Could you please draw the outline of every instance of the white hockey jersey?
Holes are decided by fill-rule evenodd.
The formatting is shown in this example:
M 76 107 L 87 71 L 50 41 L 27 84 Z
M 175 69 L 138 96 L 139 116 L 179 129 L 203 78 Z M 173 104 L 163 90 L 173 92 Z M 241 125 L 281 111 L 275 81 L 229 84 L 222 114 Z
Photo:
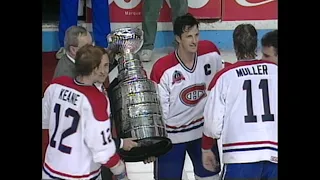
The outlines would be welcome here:
M 68 77 L 63 76 L 55 79 L 52 83 L 46 90 L 43 99 L 42 111 L 43 116 L 42 119 L 43 129 L 49 129 L 49 144 L 46 151 L 43 170 L 49 177 L 54 177 L 64 179 L 90 179 L 96 177 L 100 174 L 100 170 L 101 164 L 105 164 L 115 153 L 116 149 L 113 139 L 112 141 L 110 122 L 109 118 L 110 110 L 108 99 L 96 87 L 83 85 Z
M 150 78 L 158 84 L 158 90 L 165 123 L 168 136 L 174 144 L 186 142 L 201 138 L 203 129 L 203 115 L 204 107 L 207 97 L 207 88 L 214 74 L 223 67 L 223 65 L 219 50 L 217 48 L 211 41 L 200 41 L 198 45 L 198 50 L 193 67 L 190 69 L 185 66 L 179 57 L 176 51 L 160 59 L 155 63 L 151 72 Z
M 242 60 L 228 66 L 216 74 L 209 86 L 210 93 L 205 107 L 204 116 L 204 138 L 208 137 L 216 139 L 222 138 L 222 150 L 223 154 L 222 158 L 224 163 L 247 163 L 263 161 L 269 161 L 277 163 L 278 159 L 278 109 L 277 105 L 278 93 L 278 66 L 271 62 L 263 60 Z M 205 144 L 210 144 L 210 139 L 202 144 L 203 149 L 208 149 Z

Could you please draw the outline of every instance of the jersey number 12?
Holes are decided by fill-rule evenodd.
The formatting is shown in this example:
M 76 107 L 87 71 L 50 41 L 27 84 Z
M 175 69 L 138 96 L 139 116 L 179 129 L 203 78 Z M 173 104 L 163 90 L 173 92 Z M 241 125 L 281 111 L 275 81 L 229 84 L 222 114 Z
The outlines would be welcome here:
M 59 143 L 58 148 L 59 151 L 64 153 L 69 154 L 71 153 L 72 147 L 67 146 L 62 143 L 63 139 L 75 133 L 76 133 L 80 119 L 80 116 L 78 112 L 73 109 L 69 108 L 65 111 L 64 115 L 66 118 L 70 117 L 72 118 L 72 122 L 71 126 L 62 133 L 61 136 Z M 52 148 L 56 148 L 56 142 L 55 137 L 59 126 L 60 118 L 60 113 L 61 105 L 59 104 L 55 104 L 54 109 L 56 123 L 55 121 L 55 128 L 52 136 L 50 140 L 50 145 Z M 104 131 L 101 132 L 103 143 L 103 145 L 105 145 L 111 142 L 112 142 L 111 137 L 110 129 L 109 128 L 106 130 L 106 134 L 108 134 L 107 141 L 105 137 L 106 136 Z
M 263 122 L 270 121 L 274 121 L 274 116 L 275 115 L 271 114 L 270 107 L 269 93 L 268 84 L 268 80 L 266 79 L 261 79 L 259 85 L 259 90 L 260 88 L 262 92 L 263 104 L 264 109 L 264 113 L 262 116 L 262 120 Z M 253 123 L 257 122 L 257 117 L 253 112 L 252 92 L 252 89 L 251 80 L 245 80 L 243 86 L 243 90 L 246 90 L 246 100 L 247 114 L 245 117 L 245 123 Z
M 73 109 L 69 108 L 65 111 L 64 115 L 66 118 L 71 117 L 73 118 L 72 125 L 61 134 L 61 136 L 58 147 L 58 150 L 64 153 L 69 154 L 71 153 L 72 147 L 67 146 L 62 143 L 63 139 L 75 133 L 77 130 L 80 118 L 80 116 L 78 112 Z M 61 105 L 59 104 L 55 104 L 54 109 L 56 123 L 55 124 L 55 128 L 51 139 L 50 140 L 50 146 L 54 148 L 56 147 L 56 140 L 54 140 L 59 126 L 60 118 L 60 113 Z

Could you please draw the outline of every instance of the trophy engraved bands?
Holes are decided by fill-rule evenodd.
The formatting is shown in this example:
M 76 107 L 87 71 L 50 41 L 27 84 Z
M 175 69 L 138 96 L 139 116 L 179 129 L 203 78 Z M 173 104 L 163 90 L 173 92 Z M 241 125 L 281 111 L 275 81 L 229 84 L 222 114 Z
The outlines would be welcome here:
M 165 128 L 165 124 L 162 118 L 162 112 L 157 91 L 156 84 L 148 78 L 146 72 L 143 68 L 143 65 L 136 53 L 139 51 L 143 43 L 143 31 L 138 28 L 121 28 L 111 32 L 107 37 L 108 42 L 108 46 L 111 50 L 120 54 L 120 58 L 118 61 L 118 74 L 116 83 L 112 82 L 110 88 L 111 114 L 117 128 L 118 134 L 121 138 L 137 138 L 138 147 L 133 148 L 129 151 L 120 150 L 119 153 L 122 158 L 127 162 L 135 162 L 142 161 L 152 156 L 157 157 L 169 151 L 172 147 L 171 140 L 167 136 Z

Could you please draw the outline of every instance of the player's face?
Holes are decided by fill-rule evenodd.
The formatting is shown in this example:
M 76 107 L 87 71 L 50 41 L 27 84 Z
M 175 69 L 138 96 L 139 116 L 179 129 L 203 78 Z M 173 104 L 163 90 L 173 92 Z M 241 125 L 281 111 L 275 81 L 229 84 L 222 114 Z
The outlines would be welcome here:
M 199 39 L 199 30 L 197 26 L 195 25 L 188 30 L 190 31 L 184 31 L 186 32 L 182 33 L 181 38 L 177 36 L 176 39 L 177 40 L 179 44 L 179 48 L 183 48 L 186 52 L 194 53 L 198 52 L 197 51 Z
M 262 47 L 262 59 L 264 60 L 268 60 L 273 62 L 277 64 L 278 64 L 278 56 L 274 48 L 275 47 L 269 46 L 271 47 Z
M 108 75 L 109 69 L 109 59 L 107 54 L 103 55 L 101 62 L 99 66 L 96 70 L 95 72 L 97 73 L 95 73 L 97 76 L 97 82 L 102 83 L 104 83 Z

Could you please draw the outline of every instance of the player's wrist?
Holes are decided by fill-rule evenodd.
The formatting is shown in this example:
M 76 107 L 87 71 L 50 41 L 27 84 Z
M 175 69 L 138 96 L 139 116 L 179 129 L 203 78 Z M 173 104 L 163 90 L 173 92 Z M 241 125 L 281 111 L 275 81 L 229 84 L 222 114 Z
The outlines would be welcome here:
M 204 134 L 203 133 L 202 140 L 202 145 L 201 143 L 202 149 L 208 150 L 206 149 L 211 149 L 212 147 L 216 145 L 217 141 L 217 140 L 207 136 Z
M 124 162 L 120 160 L 116 165 L 110 168 L 111 172 L 113 173 L 116 178 L 116 179 L 121 180 L 128 180 L 127 173 Z

